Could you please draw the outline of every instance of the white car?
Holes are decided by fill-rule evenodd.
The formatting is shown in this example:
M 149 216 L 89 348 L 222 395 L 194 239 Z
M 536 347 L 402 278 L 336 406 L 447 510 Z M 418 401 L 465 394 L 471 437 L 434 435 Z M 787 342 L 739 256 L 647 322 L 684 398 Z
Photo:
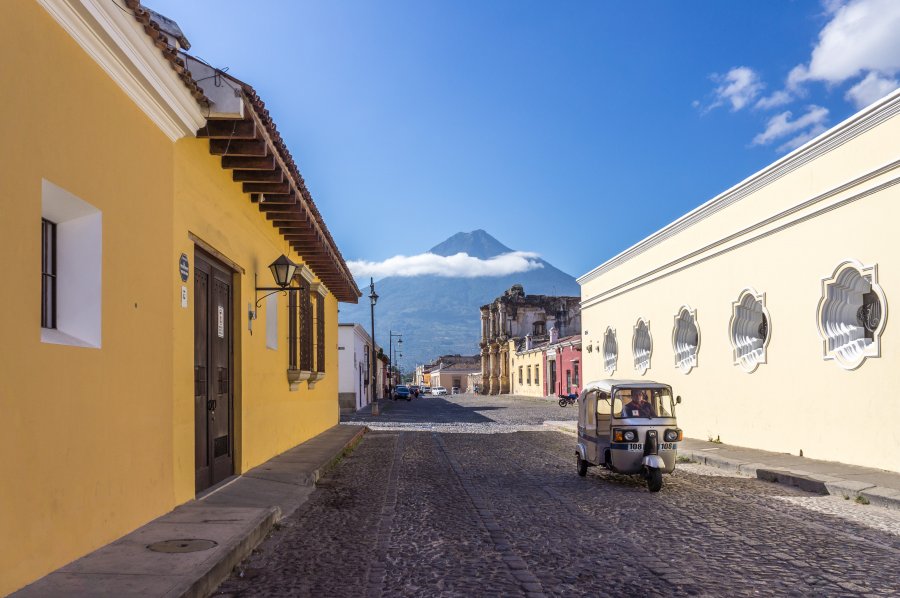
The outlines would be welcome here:
M 433 387 L 431 391 L 431 394 L 435 396 L 443 395 L 447 395 L 448 393 L 447 389 L 446 388 L 441 386 L 436 386 L 438 387 Z

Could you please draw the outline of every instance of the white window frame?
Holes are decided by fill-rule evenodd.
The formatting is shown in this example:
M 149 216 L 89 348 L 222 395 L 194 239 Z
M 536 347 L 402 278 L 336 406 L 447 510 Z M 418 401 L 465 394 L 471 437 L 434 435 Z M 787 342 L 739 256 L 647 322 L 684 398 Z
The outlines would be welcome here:
M 46 180 L 42 180 L 42 217 L 56 224 L 57 276 L 57 315 L 56 328 L 40 328 L 41 342 L 45 343 L 101 349 L 102 331 L 102 212 L 92 205 L 62 188 Z M 36 222 L 33 227 L 37 235 L 39 230 Z
M 632 346 L 634 361 L 634 369 L 643 376 L 650 369 L 653 347 L 652 337 L 650 331 L 650 321 L 639 318 L 634 326 Z
M 675 365 L 683 374 L 689 374 L 698 364 L 698 356 L 701 343 L 701 332 L 697 316 L 697 310 L 687 305 L 682 305 L 675 314 L 672 336 L 672 343 L 674 355 Z M 690 331 L 686 326 L 692 325 L 696 333 L 696 345 L 691 345 L 688 341 Z
M 822 279 L 821 284 L 822 294 L 818 305 L 816 320 L 819 334 L 823 342 L 823 359 L 836 361 L 842 369 L 851 370 L 859 368 L 867 358 L 881 357 L 880 342 L 888 317 L 888 306 L 884 292 L 878 281 L 878 271 L 877 264 L 866 266 L 854 259 L 848 259 L 839 264 L 835 269 L 831 277 Z M 861 296 L 867 289 L 874 292 L 880 304 L 881 311 L 879 323 L 872 332 L 873 338 L 866 342 L 864 335 L 864 328 L 856 322 L 858 308 L 862 305 Z
M 767 364 L 767 350 L 772 334 L 772 321 L 766 306 L 766 298 L 765 293 L 760 293 L 751 287 L 746 287 L 739 295 L 737 300 L 732 303 L 732 314 L 729 324 L 729 338 L 733 351 L 733 363 L 748 373 L 754 372 L 760 364 Z M 767 331 L 765 338 L 760 338 L 758 330 L 764 320 Z

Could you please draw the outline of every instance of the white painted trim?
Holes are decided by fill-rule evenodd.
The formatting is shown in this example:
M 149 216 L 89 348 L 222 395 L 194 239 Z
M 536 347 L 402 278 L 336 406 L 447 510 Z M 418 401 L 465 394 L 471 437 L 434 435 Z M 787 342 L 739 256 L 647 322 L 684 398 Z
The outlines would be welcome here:
M 785 156 L 718 195 L 656 232 L 615 256 L 576 280 L 583 285 L 723 209 L 743 199 L 806 164 L 837 148 L 881 123 L 900 113 L 900 89 L 858 112 Z
M 858 368 L 870 357 L 881 357 L 880 342 L 888 317 L 888 306 L 885 294 L 878 281 L 878 268 L 877 264 L 866 266 L 856 259 L 847 259 L 838 265 L 831 276 L 821 280 L 821 295 L 816 312 L 816 322 L 819 335 L 823 342 L 823 359 L 836 361 L 839 366 L 846 370 L 851 371 Z M 873 341 L 853 359 L 848 359 L 843 351 L 833 349 L 829 349 L 829 342 L 828 326 L 823 320 L 828 301 L 828 288 L 837 281 L 844 272 L 851 269 L 856 271 L 861 277 L 867 281 L 881 303 L 882 311 L 880 322 L 873 332 Z
M 829 204 L 819 207 L 816 211 L 807 213 L 787 222 L 768 228 L 767 227 L 794 214 L 834 196 L 855 186 L 861 181 L 867 181 L 900 167 L 900 159 L 874 171 L 859 179 L 841 186 L 767 218 L 705 246 L 678 257 L 662 265 L 590 297 L 582 300 L 581 305 L 582 310 L 620 295 L 690 268 L 810 220 L 814 218 L 900 184 L 900 176 L 888 180 Z M 713 253 L 708 252 L 734 241 L 738 241 Z M 747 235 L 757 232 L 755 236 Z
M 697 310 L 685 304 L 678 309 L 674 317 L 674 323 L 672 333 L 672 344 L 675 366 L 685 374 L 689 374 L 698 364 L 699 350 L 701 346 L 701 332 L 697 316 Z M 681 316 L 685 311 L 690 317 L 690 319 L 697 333 L 697 341 L 695 349 L 686 359 L 679 361 L 677 348 L 678 342 L 678 326 Z
M 759 293 L 752 287 L 747 286 L 740 292 L 737 300 L 732 303 L 732 314 L 728 326 L 728 335 L 733 351 L 733 364 L 740 367 L 747 373 L 753 373 L 759 365 L 767 363 L 767 350 L 772 334 L 772 319 L 766 307 L 766 293 Z M 750 358 L 741 354 L 742 347 L 738 346 L 735 327 L 739 320 L 738 310 L 743 306 L 744 299 L 749 296 L 753 298 L 760 306 L 760 310 L 767 323 L 767 333 L 761 347 L 761 353 L 754 358 Z
M 650 329 L 650 321 L 639 317 L 633 328 L 632 347 L 632 352 L 634 360 L 634 369 L 642 375 L 645 375 L 650 368 L 651 364 L 653 349 L 653 341 Z M 646 361 L 646 367 L 642 367 L 638 362 L 636 348 L 638 337 L 638 333 L 642 323 L 649 339 L 649 349 Z
M 602 355 L 604 371 L 611 375 L 616 372 L 619 352 L 619 347 L 615 328 L 608 326 L 603 336 Z M 615 345 L 615 351 L 612 355 L 611 364 L 608 363 L 607 341 L 610 337 Z
M 113 80 L 171 141 L 187 136 L 192 136 L 206 123 L 203 111 L 185 85 L 130 11 L 126 13 L 114 0 L 37 0 L 82 48 Z

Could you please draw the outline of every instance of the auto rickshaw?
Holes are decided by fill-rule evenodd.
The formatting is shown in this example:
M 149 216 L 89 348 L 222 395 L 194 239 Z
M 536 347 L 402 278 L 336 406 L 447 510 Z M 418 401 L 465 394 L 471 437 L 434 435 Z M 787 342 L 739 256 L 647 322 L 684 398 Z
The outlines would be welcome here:
M 658 492 L 662 486 L 662 473 L 672 473 L 675 468 L 678 443 L 683 439 L 683 431 L 676 426 L 675 405 L 681 402 L 680 396 L 673 399 L 671 386 L 646 380 L 617 380 L 607 379 L 586 383 L 580 397 L 577 448 L 576 452 L 578 476 L 585 476 L 589 466 L 602 466 L 616 473 L 643 476 L 651 492 Z

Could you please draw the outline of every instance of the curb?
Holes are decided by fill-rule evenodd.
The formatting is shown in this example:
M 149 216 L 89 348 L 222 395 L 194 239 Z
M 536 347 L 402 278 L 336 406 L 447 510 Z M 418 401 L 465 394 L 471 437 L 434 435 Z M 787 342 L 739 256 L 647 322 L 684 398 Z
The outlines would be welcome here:
M 873 483 L 846 479 L 823 474 L 817 474 L 801 470 L 776 467 L 763 463 L 730 458 L 717 455 L 705 451 L 684 448 L 678 451 L 679 458 L 683 456 L 701 464 L 759 479 L 765 481 L 796 487 L 805 491 L 821 495 L 832 495 L 856 500 L 881 507 L 900 510 L 900 490 L 892 488 L 878 486 Z M 557 421 L 544 421 L 545 428 L 573 436 L 577 436 L 576 430 Z
M 281 516 L 279 507 L 271 507 L 258 521 L 249 534 L 242 538 L 196 580 L 191 583 L 187 589 L 174 591 L 171 595 L 178 595 L 184 598 L 205 598 L 211 595 L 231 574 L 234 568 L 249 555 L 264 540 Z
M 892 509 L 900 509 L 900 490 L 881 487 L 870 483 L 850 480 L 821 474 L 816 474 L 804 471 L 769 466 L 758 462 L 749 462 L 712 455 L 706 452 L 686 449 L 679 451 L 679 456 L 686 456 L 699 463 L 724 470 L 738 473 L 766 481 L 796 487 L 808 492 L 824 495 L 832 495 L 861 500 L 867 500 L 870 504 Z
M 254 528 L 197 580 L 192 583 L 188 589 L 175 593 L 182 598 L 205 598 L 211 595 L 231 574 L 235 567 L 248 557 L 253 551 L 269 534 L 276 523 L 282 520 L 283 515 L 279 507 L 270 507 L 265 515 Z M 331 459 L 311 472 L 304 481 L 304 485 L 315 486 L 319 479 L 337 464 L 359 444 L 365 434 L 371 430 L 366 426 L 360 426 L 357 431 Z

